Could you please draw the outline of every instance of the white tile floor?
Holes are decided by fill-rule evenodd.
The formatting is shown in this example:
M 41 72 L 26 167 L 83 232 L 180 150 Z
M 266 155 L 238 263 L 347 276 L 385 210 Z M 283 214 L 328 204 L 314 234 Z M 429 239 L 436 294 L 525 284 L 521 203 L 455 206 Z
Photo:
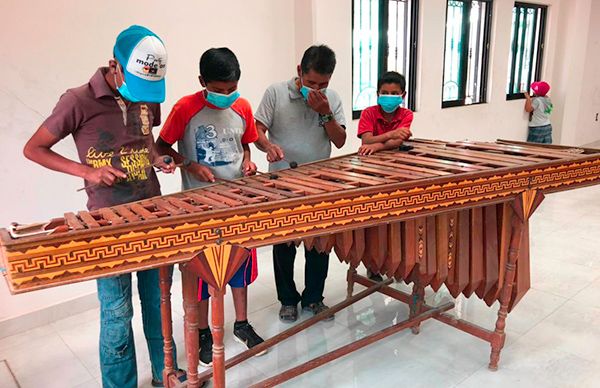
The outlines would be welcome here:
M 500 370 L 496 373 L 488 371 L 489 344 L 435 321 L 425 322 L 418 337 L 404 331 L 284 384 L 288 387 L 390 387 L 409 385 L 413 387 L 600 387 L 600 260 L 598 236 L 600 225 L 600 186 L 548 196 L 531 221 L 532 267 L 532 288 L 508 319 L 507 344 L 501 356 Z M 22 387 L 100 387 L 97 351 L 98 313 L 96 309 L 0 340 L 0 361 L 5 359 Z M 228 387 L 243 387 L 296 365 L 405 318 L 409 312 L 406 306 L 382 295 L 374 295 L 337 314 L 335 322 L 321 323 L 285 342 L 262 357 L 253 359 L 232 369 L 228 375 Z M 277 320 L 278 306 L 275 293 L 270 251 L 259 250 L 260 276 L 250 290 L 249 318 L 256 329 L 267 338 L 289 327 Z M 496 318 L 496 306 L 492 311 L 476 298 L 458 298 L 454 314 L 491 328 Z M 344 299 L 346 267 L 332 257 L 326 293 L 326 303 L 333 304 Z M 143 338 L 138 304 L 134 321 L 136 337 L 139 380 L 142 386 L 149 386 L 150 374 L 146 347 Z M 175 337 L 178 348 L 182 350 L 182 315 L 180 283 L 176 281 L 173 288 Z M 227 295 L 226 316 L 226 349 L 228 356 L 241 351 L 243 347 L 232 340 L 233 306 Z M 428 302 L 438 304 L 450 297 L 444 292 L 434 295 L 428 291 Z M 0 372 L 0 387 L 14 387 L 6 371 Z M 303 259 L 297 260 L 297 284 L 303 284 Z M 179 363 L 185 366 L 184 353 L 179 352 Z

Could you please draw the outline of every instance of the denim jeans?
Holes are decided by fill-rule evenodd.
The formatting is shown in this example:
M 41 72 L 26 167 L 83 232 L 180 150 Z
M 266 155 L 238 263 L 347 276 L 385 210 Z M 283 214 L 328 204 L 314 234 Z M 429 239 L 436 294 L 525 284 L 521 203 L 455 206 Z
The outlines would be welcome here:
M 102 381 L 103 388 L 137 388 L 137 376 L 136 357 L 133 332 L 131 323 L 133 312 L 131 282 L 131 273 L 97 280 L 98 295 L 100 302 L 100 342 L 99 346 Z M 163 339 L 161 327 L 159 269 L 137 272 L 139 294 L 141 303 L 143 327 L 152 366 L 152 378 L 158 381 L 162 381 L 162 373 L 164 366 Z M 174 361 L 176 359 L 174 348 Z
M 527 142 L 539 143 L 546 144 L 552 144 L 552 125 L 551 124 L 547 125 L 534 127 L 529 127 Z

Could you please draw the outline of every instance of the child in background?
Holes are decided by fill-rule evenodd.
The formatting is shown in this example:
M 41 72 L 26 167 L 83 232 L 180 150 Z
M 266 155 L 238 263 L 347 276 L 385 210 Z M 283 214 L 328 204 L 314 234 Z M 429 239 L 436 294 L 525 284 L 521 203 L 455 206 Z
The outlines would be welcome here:
M 387 150 L 399 147 L 403 142 L 412 136 L 410 129 L 413 119 L 413 112 L 400 106 L 403 102 L 406 95 L 406 81 L 404 76 L 394 71 L 385 73 L 378 81 L 378 104 L 367 108 L 362 111 L 358 127 L 358 137 L 362 139 L 362 144 L 358 151 L 358 155 L 370 155 L 378 151 Z M 367 276 L 372 280 L 378 282 L 383 280 L 382 276 L 367 270 Z
M 550 120 L 550 115 L 554 109 L 550 97 L 546 96 L 550 89 L 550 84 L 543 82 L 535 82 L 531 84 L 531 88 L 534 93 L 532 98 L 528 92 L 524 92 L 526 100 L 525 105 L 525 111 L 530 113 L 530 118 L 527 142 L 552 144 L 552 126 Z
M 249 144 L 257 140 L 258 136 L 252 111 L 249 102 L 241 97 L 237 89 L 241 73 L 238 61 L 234 53 L 227 48 L 213 48 L 206 51 L 200 59 L 200 73 L 199 80 L 204 90 L 182 98 L 174 106 L 157 140 L 157 147 L 162 151 L 172 156 L 175 162 L 182 165 L 183 190 L 201 187 L 215 181 L 215 177 L 230 180 L 256 173 L 256 166 L 250 159 L 250 151 Z M 262 338 L 257 334 L 247 320 L 247 286 L 253 282 L 257 275 L 256 250 L 252 250 L 250 256 L 228 283 L 231 287 L 236 317 L 233 333 L 236 340 L 242 343 L 249 349 L 263 342 Z M 202 366 L 210 366 L 212 362 L 212 336 L 208 323 L 208 285 L 200 279 L 199 291 L 200 307 L 199 329 L 200 333 L 200 344 L 199 359 Z M 170 147 L 178 141 L 178 153 Z M 257 355 L 265 354 L 265 350 Z
M 369 155 L 379 151 L 397 148 L 404 141 L 411 137 L 410 127 L 413 120 L 413 112 L 400 106 L 403 102 L 406 95 L 406 81 L 404 76 L 394 71 L 390 71 L 385 73 L 378 81 L 378 104 L 367 108 L 362 111 L 358 127 L 358 131 L 357 135 L 361 138 L 362 144 L 358 151 L 358 155 Z

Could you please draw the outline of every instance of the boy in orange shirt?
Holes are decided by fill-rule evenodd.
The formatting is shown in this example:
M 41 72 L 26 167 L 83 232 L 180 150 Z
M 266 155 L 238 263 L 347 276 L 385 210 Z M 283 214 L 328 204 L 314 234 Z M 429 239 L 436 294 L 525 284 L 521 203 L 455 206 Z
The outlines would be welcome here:
M 208 49 L 201 57 L 199 81 L 204 89 L 194 94 L 181 98 L 174 106 L 157 140 L 157 147 L 166 154 L 170 154 L 177 163 L 182 165 L 182 181 L 184 190 L 202 187 L 214 182 L 216 178 L 231 180 L 256 173 L 256 166 L 250 159 L 250 151 L 249 144 L 255 142 L 258 138 L 254 117 L 249 102 L 241 97 L 237 90 L 241 72 L 237 58 L 231 50 L 224 47 Z M 253 248 L 249 257 L 229 282 L 232 290 L 236 319 L 234 326 L 234 338 L 250 349 L 263 341 L 247 320 L 247 287 L 257 278 L 257 267 L 256 250 Z M 208 285 L 200 279 L 199 291 L 200 309 L 200 344 L 199 359 L 202 366 L 210 366 L 212 362 L 212 337 L 208 322 Z M 178 152 L 170 147 L 178 141 Z M 257 355 L 265 354 L 265 350 Z

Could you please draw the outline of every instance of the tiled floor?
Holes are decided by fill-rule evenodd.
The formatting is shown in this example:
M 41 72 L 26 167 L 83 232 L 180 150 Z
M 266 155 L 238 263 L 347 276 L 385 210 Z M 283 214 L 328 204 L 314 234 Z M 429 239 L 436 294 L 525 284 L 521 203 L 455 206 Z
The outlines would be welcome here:
M 404 331 L 284 384 L 288 387 L 394 387 L 398 386 L 425 387 L 600 387 L 600 260 L 598 234 L 600 227 L 600 187 L 548 196 L 532 220 L 532 288 L 508 319 L 507 345 L 502 353 L 500 371 L 493 373 L 486 368 L 490 349 L 486 343 L 435 321 L 425 322 L 418 337 Z M 24 333 L 0 340 L 0 360 L 7 360 L 21 387 L 100 387 L 97 351 L 98 311 L 92 310 Z M 263 357 L 252 359 L 228 372 L 228 386 L 243 387 L 378 330 L 405 318 L 408 313 L 407 307 L 383 295 L 374 295 L 337 314 L 334 322 L 317 324 L 305 332 L 286 341 Z M 266 338 L 289 327 L 278 320 L 270 251 L 262 248 L 259 252 L 261 274 L 250 290 L 250 321 Z M 496 308 L 490 310 L 480 300 L 460 298 L 456 303 L 455 315 L 492 328 L 496 317 Z M 344 299 L 346 267 L 332 257 L 325 301 L 332 305 Z M 146 347 L 143 340 L 139 310 L 137 305 L 134 320 L 140 385 L 149 386 L 150 376 Z M 178 348 L 182 349 L 182 315 L 180 283 L 176 282 L 173 289 L 175 337 Z M 228 356 L 241 351 L 241 345 L 232 340 L 233 306 L 227 295 L 226 316 L 226 349 Z M 447 293 L 428 294 L 428 302 L 438 304 L 449 298 Z M 297 260 L 297 284 L 303 284 L 303 259 Z M 0 387 L 13 387 L 5 371 L 0 371 Z M 184 353 L 179 352 L 179 363 L 185 366 Z

